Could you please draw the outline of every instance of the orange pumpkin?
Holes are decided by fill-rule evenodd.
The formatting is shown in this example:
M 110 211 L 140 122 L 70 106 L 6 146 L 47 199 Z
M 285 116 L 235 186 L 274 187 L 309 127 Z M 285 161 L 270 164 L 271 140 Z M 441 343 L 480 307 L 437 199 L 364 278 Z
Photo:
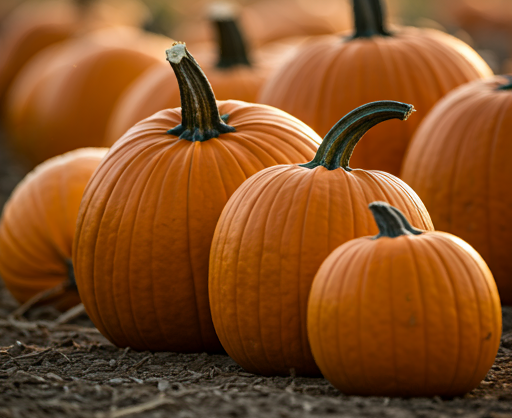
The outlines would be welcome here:
M 0 103 L 4 101 L 4 96 L 15 77 L 25 64 L 38 52 L 51 45 L 70 38 L 78 33 L 108 25 L 136 23 L 134 12 L 138 10 L 140 17 L 141 7 L 137 6 L 138 1 L 130 0 L 123 5 L 119 2 L 115 8 L 113 3 L 110 9 L 108 7 L 112 0 L 110 2 L 100 1 L 70 2 L 52 1 L 37 3 L 33 1 L 20 5 L 6 18 L 0 33 L 0 42 L 2 49 L 0 56 Z
M 442 232 L 425 232 L 413 229 L 404 217 L 397 216 L 396 209 L 383 202 L 374 202 L 370 206 L 380 231 L 377 236 L 360 238 L 343 244 L 326 258 L 315 277 L 310 294 L 308 306 L 308 335 L 314 357 L 324 376 L 343 393 L 350 395 L 383 396 L 459 396 L 474 389 L 485 376 L 494 362 L 501 339 L 501 307 L 496 285 L 489 269 L 477 252 L 465 242 L 453 235 Z
M 270 67 L 258 55 L 254 61 L 249 59 L 243 37 L 237 26 L 236 19 L 230 15 L 220 14 L 212 16 L 212 23 L 216 26 L 218 35 L 218 56 L 209 54 L 200 47 L 195 48 L 201 52 L 199 62 L 207 62 L 203 67 L 218 100 L 235 99 L 254 103 L 258 94 L 269 73 Z M 162 109 L 180 107 L 180 94 L 178 83 L 169 74 L 168 66 L 159 63 L 149 69 L 128 87 L 118 102 L 112 114 L 107 132 L 107 144 L 111 145 L 125 133 L 132 125 Z
M 438 103 L 420 126 L 412 141 L 404 162 L 402 176 L 420 195 L 431 214 L 436 227 L 456 235 L 468 242 L 480 253 L 489 266 L 496 280 L 503 304 L 512 304 L 512 261 L 510 255 L 512 229 L 505 220 L 512 214 L 512 197 L 509 184 L 512 180 L 512 168 L 508 157 L 512 151 L 512 76 L 498 76 L 468 84 L 451 93 Z
M 43 51 L 27 64 L 15 81 L 9 95 L 7 122 L 15 148 L 34 165 L 50 157 L 79 147 L 103 145 L 106 127 L 112 108 L 126 86 L 150 66 L 157 62 L 156 54 L 153 50 L 170 40 L 150 37 L 139 30 L 126 28 L 117 28 L 98 31 L 80 39 L 68 41 L 58 46 L 52 47 Z
M 217 334 L 224 348 L 233 359 L 248 371 L 265 375 L 288 375 L 293 368 L 298 375 L 315 375 L 319 373 L 310 351 L 306 329 L 306 312 L 308 295 L 312 281 L 320 265 L 331 251 L 348 240 L 377 232 L 365 207 L 376 199 L 388 201 L 405 211 L 416 226 L 426 229 L 433 229 L 428 213 L 414 191 L 399 179 L 387 173 L 349 168 L 349 160 L 356 143 L 372 126 L 392 118 L 406 119 L 412 111 L 412 106 L 395 102 L 376 102 L 358 108 L 341 119 L 325 137 L 314 159 L 309 163 L 302 165 L 283 165 L 267 169 L 252 177 L 241 186 L 228 202 L 218 222 L 211 250 L 209 287 L 212 316 Z
M 219 351 L 221 347 L 212 324 L 208 300 L 208 266 L 209 252 L 216 223 L 227 200 L 243 181 L 258 171 L 275 164 L 306 161 L 313 156 L 320 139 L 309 127 L 282 111 L 265 106 L 236 101 L 217 101 L 203 72 L 183 44 L 178 43 L 166 52 L 178 80 L 182 98 L 182 108 L 163 110 L 135 125 L 113 147 L 94 175 L 84 195 L 78 220 L 73 259 L 77 283 L 83 303 L 90 317 L 101 332 L 117 346 L 128 346 L 140 350 L 163 350 L 184 352 Z
M 413 122 L 400 125 L 396 121 L 381 125 L 371 132 L 354 154 L 352 161 L 358 167 L 383 170 L 395 175 L 399 174 L 405 150 L 416 128 L 433 105 L 450 90 L 469 81 L 491 75 L 492 71 L 477 53 L 461 41 L 439 31 L 406 27 L 388 31 L 384 25 L 380 0 L 354 0 L 355 33 L 351 35 L 315 38 L 301 48 L 267 81 L 260 94 L 259 101 L 282 109 L 301 119 L 321 135 L 325 135 L 338 118 L 352 109 L 365 103 L 377 100 L 397 100 L 414 104 L 417 114 Z
M 74 283 L 71 255 L 77 216 L 84 189 L 92 174 L 108 150 L 98 148 L 87 148 L 76 150 L 53 158 L 36 167 L 17 187 L 4 207 L 0 223 L 0 274 L 7 288 L 20 303 L 24 303 L 38 294 L 66 282 L 72 281 L 66 291 L 46 301 L 55 305 L 58 309 L 65 310 L 80 302 Z

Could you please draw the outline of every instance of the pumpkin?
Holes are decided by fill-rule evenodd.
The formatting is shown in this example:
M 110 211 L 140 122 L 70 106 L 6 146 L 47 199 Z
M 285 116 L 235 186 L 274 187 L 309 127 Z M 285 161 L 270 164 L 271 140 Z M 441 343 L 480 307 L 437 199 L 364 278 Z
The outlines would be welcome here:
M 103 145 L 108 120 L 115 103 L 125 88 L 130 83 L 146 69 L 157 62 L 156 54 L 153 50 L 164 42 L 169 42 L 168 38 L 150 37 L 139 30 L 127 28 L 115 28 L 98 31 L 80 39 L 71 40 L 43 51 L 27 64 L 14 82 L 7 101 L 8 106 L 7 125 L 14 147 L 32 164 L 36 164 L 50 157 L 79 147 Z
M 92 174 L 108 150 L 99 148 L 86 148 L 77 150 L 53 158 L 36 167 L 16 188 L 4 207 L 0 223 L 0 274 L 7 288 L 20 303 L 24 303 L 41 293 L 64 283 L 68 285 L 64 291 L 45 301 L 54 305 L 59 309 L 65 310 L 81 302 L 75 287 L 71 258 L 72 246 L 78 212 L 84 189 Z
M 109 1 L 80 1 L 73 2 L 51 1 L 40 4 L 33 2 L 27 2 L 19 6 L 8 15 L 0 33 L 0 44 L 2 44 L 2 54 L 0 54 L 0 102 L 4 101 L 4 96 L 15 77 L 25 64 L 38 52 L 51 45 L 70 38 L 81 32 L 115 24 L 137 23 L 134 14 L 137 10 L 139 16 L 141 15 L 142 7 L 137 0 L 130 0 L 125 3 Z
M 498 292 L 490 270 L 476 251 L 464 241 L 448 233 L 416 230 L 387 203 L 375 202 L 370 207 L 379 229 L 378 236 L 359 238 L 345 243 L 332 252 L 322 264 L 313 282 L 308 305 L 308 335 L 314 357 L 324 376 L 343 393 L 350 395 L 383 396 L 458 396 L 474 389 L 485 376 L 494 362 L 501 339 L 501 308 Z
M 492 71 L 476 52 L 463 42 L 436 30 L 405 27 L 390 31 L 385 27 L 380 0 L 354 0 L 355 30 L 354 35 L 330 36 L 315 38 L 298 49 L 295 54 L 270 77 L 263 88 L 258 101 L 280 108 L 301 119 L 321 135 L 325 135 L 332 125 L 344 114 L 350 110 L 365 103 L 377 100 L 396 100 L 414 104 L 417 111 L 416 119 L 408 124 L 399 124 L 395 121 L 380 126 L 371 132 L 352 157 L 353 163 L 358 167 L 383 170 L 395 175 L 399 174 L 404 154 L 409 141 L 418 125 L 433 105 L 450 90 L 469 81 L 491 75 Z
M 372 126 L 392 118 L 406 119 L 412 111 L 412 106 L 397 102 L 383 101 L 368 104 L 353 111 L 340 120 L 325 137 L 314 159 L 304 165 L 282 165 L 264 170 L 248 179 L 229 200 L 218 222 L 211 248 L 209 287 L 212 316 L 215 329 L 224 348 L 233 359 L 248 371 L 265 375 L 288 375 L 292 369 L 299 375 L 315 375 L 320 374 L 310 351 L 306 329 L 306 312 L 308 295 L 312 281 L 320 265 L 332 250 L 350 239 L 375 233 L 376 229 L 365 209 L 369 203 L 378 199 L 389 201 L 407 213 L 414 225 L 426 229 L 433 229 L 428 213 L 414 191 L 399 179 L 387 173 L 349 168 L 350 155 L 359 140 Z
M 479 80 L 461 87 L 448 95 L 438 103 L 420 126 L 412 141 L 404 162 L 402 176 L 418 193 L 429 210 L 436 227 L 460 237 L 472 245 L 486 261 L 496 279 L 502 302 L 506 304 L 512 304 L 512 263 L 510 252 L 512 229 L 505 220 L 512 214 L 512 197 L 510 193 L 510 183 L 512 179 L 512 168 L 509 163 L 508 155 L 512 152 L 510 137 L 512 133 L 512 76 L 498 76 L 484 80 Z
M 212 23 L 216 27 L 218 36 L 218 56 L 208 53 L 200 46 L 196 47 L 200 56 L 199 62 L 207 62 L 203 67 L 218 100 L 234 99 L 250 102 L 255 102 L 260 89 L 270 71 L 269 65 L 258 55 L 255 61 L 250 60 L 246 48 L 245 42 L 234 17 L 229 9 L 218 12 L 212 16 Z M 107 132 L 107 144 L 111 145 L 125 133 L 132 125 L 162 109 L 180 107 L 180 93 L 178 84 L 169 74 L 168 66 L 159 63 L 147 70 L 144 74 L 137 78 L 123 94 L 116 105 L 110 120 Z
M 215 101 L 215 96 L 202 70 L 183 44 L 177 43 L 166 52 L 179 84 L 182 100 L 182 108 L 163 110 L 135 125 L 115 144 L 92 178 L 85 192 L 78 219 L 73 258 L 78 288 L 87 313 L 101 332 L 117 346 L 144 350 L 188 352 L 218 351 L 222 348 L 213 329 L 208 300 L 208 268 L 209 252 L 216 223 L 227 200 L 243 181 L 258 171 L 275 164 L 308 161 L 321 139 L 306 125 L 282 111 L 266 106 L 236 101 Z

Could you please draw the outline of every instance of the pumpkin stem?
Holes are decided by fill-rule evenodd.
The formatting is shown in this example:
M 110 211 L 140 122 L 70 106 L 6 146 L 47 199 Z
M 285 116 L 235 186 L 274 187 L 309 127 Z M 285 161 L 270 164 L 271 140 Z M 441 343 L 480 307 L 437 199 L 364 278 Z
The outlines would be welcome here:
M 512 90 L 512 76 L 510 75 L 505 75 L 501 77 L 503 77 L 507 79 L 508 81 L 507 83 L 502 85 L 497 88 L 499 90 Z
M 201 142 L 212 138 L 216 138 L 221 134 L 235 131 L 234 127 L 227 125 L 221 117 L 217 106 L 215 96 L 210 84 L 203 71 L 193 57 L 188 51 L 184 43 L 175 42 L 171 48 L 166 51 L 167 58 L 175 73 L 179 85 L 182 109 L 182 123 L 166 132 L 192 142 Z
M 377 101 L 362 106 L 347 114 L 334 125 L 324 138 L 314 158 L 311 162 L 300 165 L 303 167 L 312 169 L 321 165 L 330 170 L 334 170 L 340 167 L 347 171 L 351 171 L 349 164 L 350 158 L 356 145 L 366 132 L 374 126 L 389 119 L 397 119 L 406 120 L 415 111 L 412 105 L 394 101 Z
M 251 66 L 247 54 L 245 41 L 234 16 L 234 12 L 229 5 L 219 4 L 212 10 L 211 17 L 212 22 L 216 24 L 219 50 L 219 60 L 216 65 L 217 68 L 228 68 L 239 65 Z
M 384 23 L 384 16 L 383 7 L 380 0 L 353 0 L 355 34 L 353 35 L 352 39 L 363 38 L 367 38 L 375 36 L 392 36 L 386 29 Z
M 401 212 L 396 208 L 385 202 L 374 202 L 369 205 L 369 209 L 371 210 L 379 230 L 379 234 L 373 238 L 378 239 L 384 237 L 394 238 L 405 235 L 419 235 L 424 232 L 413 227 Z

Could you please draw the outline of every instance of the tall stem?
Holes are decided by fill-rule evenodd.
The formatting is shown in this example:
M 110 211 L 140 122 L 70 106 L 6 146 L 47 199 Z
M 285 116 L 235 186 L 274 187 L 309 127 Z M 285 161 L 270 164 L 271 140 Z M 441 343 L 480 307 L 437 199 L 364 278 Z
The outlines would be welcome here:
M 394 101 L 377 101 L 362 106 L 349 113 L 334 125 L 324 138 L 313 160 L 300 166 L 312 169 L 321 165 L 330 170 L 334 170 L 340 167 L 347 171 L 351 170 L 349 166 L 350 158 L 356 145 L 366 132 L 374 126 L 384 121 L 391 119 L 396 119 L 407 120 L 414 110 L 412 105 Z
M 235 128 L 224 123 L 220 116 L 214 93 L 209 82 L 201 68 L 192 56 L 187 50 L 185 44 L 175 42 L 171 48 L 166 51 L 167 59 L 171 65 L 175 73 L 178 83 L 180 91 L 182 110 L 182 120 L 181 124 L 167 132 L 168 133 L 193 142 L 199 141 L 201 142 L 209 139 L 218 137 L 222 133 L 234 132 Z
M 353 39 L 360 38 L 366 38 L 376 36 L 392 36 L 386 29 L 384 23 L 384 16 L 383 7 L 380 0 L 353 0 L 355 34 L 353 35 Z
M 371 210 L 379 230 L 379 234 L 373 238 L 378 239 L 383 237 L 394 238 L 406 235 L 419 235 L 424 232 L 411 226 L 409 222 L 402 213 L 396 208 L 385 202 L 374 202 L 369 205 L 369 209 Z
M 239 65 L 251 66 L 251 64 L 248 58 L 244 39 L 241 32 L 238 27 L 236 20 L 232 17 L 214 17 L 213 21 L 217 29 L 219 52 L 219 60 L 216 65 L 217 68 L 228 68 Z

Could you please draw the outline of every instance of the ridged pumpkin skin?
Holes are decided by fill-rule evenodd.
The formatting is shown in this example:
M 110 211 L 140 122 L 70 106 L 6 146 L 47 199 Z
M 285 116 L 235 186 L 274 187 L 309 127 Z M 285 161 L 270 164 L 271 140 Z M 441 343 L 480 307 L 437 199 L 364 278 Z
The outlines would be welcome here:
M 233 195 L 224 209 L 217 225 L 211 249 L 209 287 L 212 316 L 217 334 L 224 348 L 233 359 L 248 371 L 265 375 L 289 375 L 294 368 L 296 375 L 318 375 L 319 371 L 310 352 L 306 328 L 306 307 L 311 283 L 321 263 L 339 245 L 354 238 L 376 233 L 377 229 L 366 206 L 376 199 L 385 200 L 400 208 L 410 217 L 414 225 L 426 229 L 433 229 L 428 213 L 414 191 L 396 177 L 383 172 L 344 168 L 328 168 L 313 161 L 309 166 L 285 165 L 268 168 L 250 178 Z M 316 160 L 328 140 L 329 134 L 320 147 Z M 344 117 L 338 124 L 343 127 L 343 121 L 360 109 Z
M 72 246 L 79 207 L 85 187 L 97 166 L 108 150 L 94 147 L 76 150 L 53 158 L 36 167 L 17 187 L 4 207 L 0 223 L 0 274 L 7 288 L 20 303 L 24 303 L 40 292 L 50 289 L 69 279 L 69 264 L 71 260 Z M 64 311 L 80 302 L 77 291 L 69 288 L 65 293 L 47 301 Z
M 102 30 L 81 39 L 71 40 L 42 52 L 27 64 L 14 82 L 7 100 L 7 118 L 8 126 L 15 148 L 34 165 L 48 158 L 79 147 L 103 145 L 108 119 L 116 101 L 127 86 L 146 69 L 158 61 L 152 49 L 166 40 L 147 38 L 142 32 L 127 28 Z
M 313 282 L 308 305 L 308 335 L 314 357 L 324 376 L 343 393 L 350 395 L 385 396 L 459 396 L 475 388 L 486 375 L 495 360 L 501 338 L 501 307 L 496 285 L 489 269 L 476 251 L 464 241 L 450 234 L 439 232 L 427 232 L 417 235 L 406 233 L 397 237 L 366 237 L 347 242 L 335 250 L 322 264 Z
M 421 125 L 413 139 L 404 162 L 402 176 L 418 193 L 429 210 L 436 227 L 461 237 L 475 248 L 487 262 L 496 280 L 502 302 L 506 304 L 512 304 L 512 261 L 510 254 L 512 228 L 507 221 L 512 212 L 512 196 L 510 192 L 512 173 L 509 156 L 512 152 L 512 78 L 498 76 L 487 80 L 477 81 L 457 89 L 437 104 Z M 508 89 L 499 89 L 509 85 Z
M 308 161 L 321 139 L 306 125 L 285 113 L 271 107 L 235 101 L 217 102 L 219 113 L 228 116 L 228 125 L 216 125 L 228 131 L 207 139 L 188 140 L 183 132 L 181 140 L 176 133 L 182 127 L 204 122 L 204 109 L 193 107 L 202 100 L 193 101 L 190 96 L 191 90 L 196 98 L 206 91 L 206 79 L 191 57 L 186 55 L 179 64 L 172 63 L 180 81 L 184 70 L 192 90 L 183 85 L 183 115 L 180 108 L 164 110 L 138 123 L 116 143 L 93 177 L 84 195 L 78 220 L 73 260 L 79 292 L 89 315 L 102 334 L 118 346 L 145 350 L 189 352 L 213 352 L 221 350 L 211 319 L 208 298 L 208 261 L 211 242 L 217 221 L 226 202 L 244 180 L 266 167 L 293 161 Z M 183 54 L 183 45 L 179 44 L 168 50 L 168 55 L 177 52 Z M 212 129 L 198 129 L 194 137 L 201 132 L 208 133 Z M 207 113 L 217 110 L 214 100 Z M 199 114 L 198 119 L 190 125 L 190 120 Z
M 476 52 L 463 42 L 451 36 L 435 30 L 406 27 L 394 29 L 388 37 L 378 33 L 359 36 L 357 31 L 354 40 L 350 33 L 313 39 L 302 47 L 267 81 L 260 94 L 258 102 L 272 105 L 288 112 L 306 123 L 323 137 L 336 121 L 351 110 L 366 103 L 379 100 L 394 100 L 413 104 L 417 112 L 411 123 L 401 124 L 396 121 L 386 123 L 373 129 L 354 153 L 352 161 L 355 166 L 367 169 L 376 169 L 399 175 L 403 157 L 410 139 L 421 121 L 436 102 L 451 90 L 466 82 L 492 75 L 490 68 Z M 363 3 L 370 0 L 353 0 L 357 3 Z

